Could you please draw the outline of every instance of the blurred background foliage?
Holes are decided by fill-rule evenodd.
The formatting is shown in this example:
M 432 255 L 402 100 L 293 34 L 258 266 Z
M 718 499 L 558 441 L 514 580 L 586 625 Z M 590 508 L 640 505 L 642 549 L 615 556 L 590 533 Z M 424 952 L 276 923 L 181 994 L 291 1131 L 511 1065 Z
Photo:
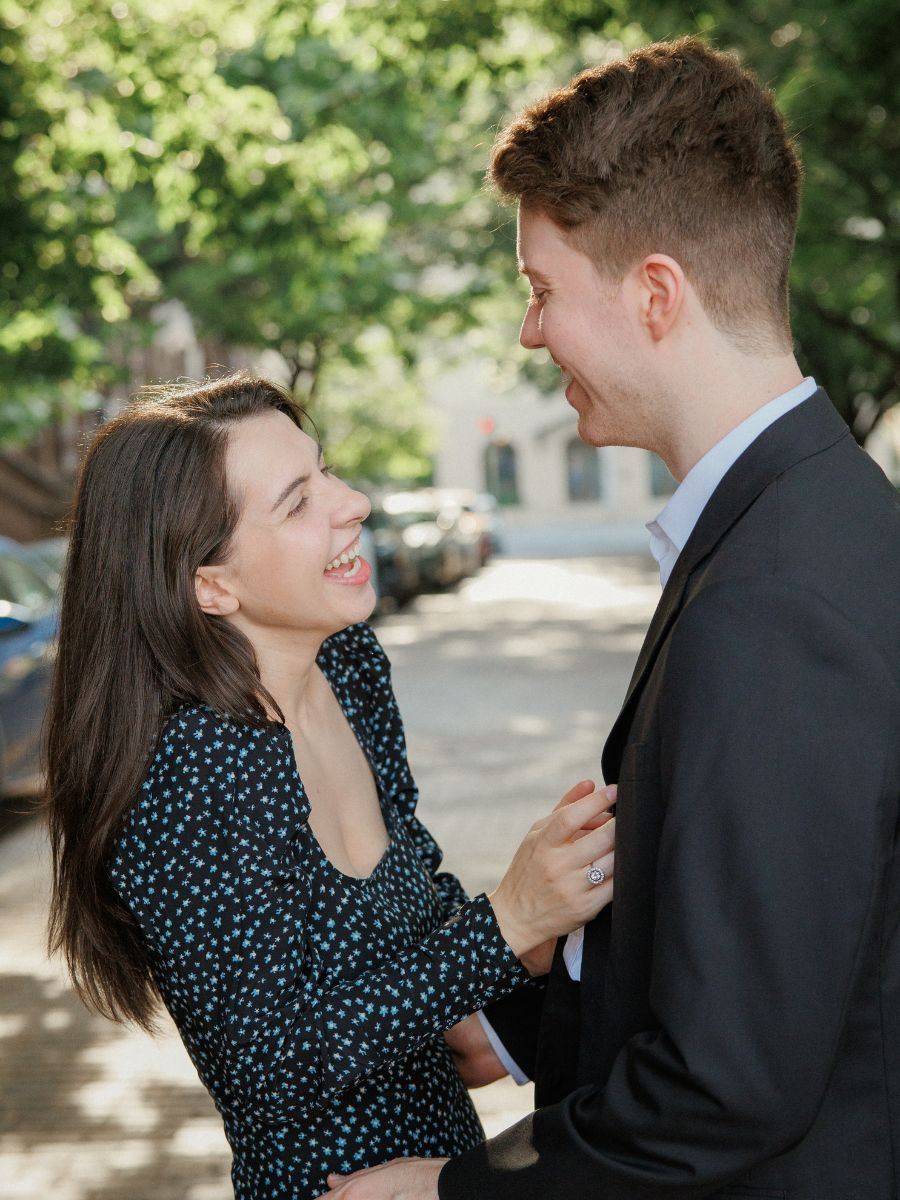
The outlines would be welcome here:
M 22 443 L 73 407 L 94 408 L 129 389 L 129 352 L 152 339 L 161 301 L 185 305 L 204 344 L 268 351 L 327 437 L 335 466 L 354 477 L 424 477 L 431 447 L 419 363 L 434 348 L 457 346 L 521 368 L 513 334 L 525 295 L 515 281 L 512 219 L 484 192 L 483 173 L 494 131 L 520 104 L 565 81 L 571 74 L 649 40 L 695 31 L 736 52 L 771 85 L 800 140 L 808 181 L 792 282 L 800 362 L 827 386 L 861 441 L 900 395 L 900 265 L 896 254 L 900 213 L 900 65 L 892 8 L 878 0 L 751 0 L 744 6 L 712 0 L 515 0 L 113 0 L 0 0 L 0 442 Z

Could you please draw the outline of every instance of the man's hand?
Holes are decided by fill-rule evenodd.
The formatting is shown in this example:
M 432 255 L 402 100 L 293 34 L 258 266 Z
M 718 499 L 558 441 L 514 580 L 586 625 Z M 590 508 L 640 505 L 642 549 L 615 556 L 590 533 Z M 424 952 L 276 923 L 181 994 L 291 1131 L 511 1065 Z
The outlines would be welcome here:
M 444 1032 L 444 1037 L 453 1056 L 454 1064 L 465 1086 L 470 1089 L 487 1085 L 507 1075 L 507 1071 L 497 1056 L 477 1015 L 472 1014 Z
M 401 1158 L 379 1166 L 359 1171 L 345 1176 L 334 1174 L 328 1176 L 329 1191 L 318 1200 L 438 1200 L 438 1176 L 447 1159 Z

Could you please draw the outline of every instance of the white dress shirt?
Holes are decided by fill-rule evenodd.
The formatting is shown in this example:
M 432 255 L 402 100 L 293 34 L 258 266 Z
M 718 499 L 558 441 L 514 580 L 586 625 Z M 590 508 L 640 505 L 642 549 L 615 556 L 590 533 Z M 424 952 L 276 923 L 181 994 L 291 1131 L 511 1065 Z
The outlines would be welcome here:
M 651 536 L 650 549 L 659 566 L 662 588 L 666 586 L 677 561 L 707 503 L 727 472 L 750 445 L 772 424 L 812 395 L 818 389 L 813 377 L 805 377 L 801 383 L 756 410 L 715 445 L 691 468 L 658 516 L 646 526 Z M 564 950 L 564 959 L 571 979 L 580 981 L 584 932 L 582 926 L 568 936 Z

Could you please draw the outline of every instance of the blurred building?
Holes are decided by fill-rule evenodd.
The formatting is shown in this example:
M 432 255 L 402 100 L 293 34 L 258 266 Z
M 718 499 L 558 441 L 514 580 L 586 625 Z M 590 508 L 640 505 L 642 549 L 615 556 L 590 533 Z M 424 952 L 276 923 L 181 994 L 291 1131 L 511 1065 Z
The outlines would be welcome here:
M 577 433 L 577 417 L 560 392 L 548 396 L 524 380 L 501 392 L 492 384 L 490 363 L 470 360 L 443 373 L 428 391 L 439 422 L 440 434 L 434 479 L 438 486 L 460 486 L 493 493 L 503 505 L 508 524 L 564 520 L 593 521 L 650 520 L 677 485 L 663 463 L 645 450 L 619 447 L 593 448 L 580 440 Z

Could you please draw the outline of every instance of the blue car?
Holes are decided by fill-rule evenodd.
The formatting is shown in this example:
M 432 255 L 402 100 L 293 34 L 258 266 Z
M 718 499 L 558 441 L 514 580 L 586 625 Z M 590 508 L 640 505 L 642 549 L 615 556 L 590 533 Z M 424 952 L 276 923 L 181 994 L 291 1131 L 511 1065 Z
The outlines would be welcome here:
M 32 794 L 41 789 L 41 737 L 56 646 L 58 616 L 55 574 L 30 558 L 26 549 L 10 539 L 0 538 L 0 796 Z

